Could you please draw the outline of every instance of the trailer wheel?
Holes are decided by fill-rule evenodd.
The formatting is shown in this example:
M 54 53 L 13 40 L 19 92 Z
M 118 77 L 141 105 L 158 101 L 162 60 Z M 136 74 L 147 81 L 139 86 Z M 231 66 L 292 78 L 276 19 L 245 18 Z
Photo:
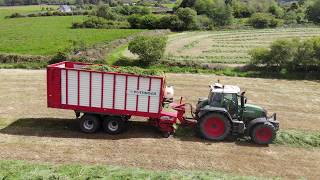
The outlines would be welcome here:
M 251 135 L 250 135 L 253 142 L 254 142 L 261 145 L 266 145 L 272 143 L 276 136 L 276 132 L 274 126 L 271 124 L 265 123 L 267 124 L 259 124 L 253 127 L 252 132 L 251 130 Z
M 108 116 L 108 117 L 104 119 L 103 124 L 103 128 L 107 133 L 112 134 L 118 134 L 122 132 L 124 129 L 125 131 L 126 126 L 126 122 L 120 117 L 112 116 Z
M 171 134 L 171 132 L 162 132 L 162 136 L 165 138 L 169 138 Z
M 215 140 L 220 141 L 225 139 L 228 135 L 230 131 L 231 127 L 230 121 L 223 115 L 221 114 L 215 113 L 211 113 L 207 115 L 200 119 L 199 129 L 200 135 L 207 139 L 211 140 Z
M 81 131 L 87 133 L 93 133 L 95 132 L 100 128 L 101 124 L 101 123 L 98 117 L 94 115 L 89 114 L 85 114 L 80 118 L 80 122 L 79 123 Z

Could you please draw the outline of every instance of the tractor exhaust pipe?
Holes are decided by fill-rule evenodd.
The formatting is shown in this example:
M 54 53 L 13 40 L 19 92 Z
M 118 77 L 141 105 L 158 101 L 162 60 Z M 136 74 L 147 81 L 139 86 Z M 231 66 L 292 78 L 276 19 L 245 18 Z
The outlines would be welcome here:
M 245 95 L 244 97 L 245 92 L 242 92 L 241 95 L 241 107 L 244 108 L 245 106 Z

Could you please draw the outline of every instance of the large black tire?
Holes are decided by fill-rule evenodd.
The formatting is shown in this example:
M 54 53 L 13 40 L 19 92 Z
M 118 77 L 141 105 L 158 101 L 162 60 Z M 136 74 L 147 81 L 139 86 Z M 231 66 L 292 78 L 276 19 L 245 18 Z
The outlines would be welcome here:
M 250 134 L 252 141 L 256 143 L 256 144 L 265 145 L 272 143 L 276 136 L 276 131 L 273 125 L 268 123 L 264 124 L 259 124 L 253 127 Z
M 101 126 L 101 122 L 98 116 L 90 114 L 84 114 L 80 119 L 79 125 L 82 132 L 89 133 L 93 133 L 97 131 Z
M 162 137 L 165 138 L 169 138 L 171 134 L 171 132 L 162 132 Z
M 103 123 L 103 127 L 104 131 L 108 133 L 113 135 L 118 134 L 124 131 L 125 130 L 128 123 L 122 117 L 114 116 L 108 116 L 104 118 Z
M 200 119 L 198 126 L 200 135 L 205 138 L 211 140 L 220 141 L 225 139 L 229 134 L 231 129 L 231 125 L 229 119 L 224 116 L 224 115 L 217 113 L 211 113 L 207 115 L 206 115 Z

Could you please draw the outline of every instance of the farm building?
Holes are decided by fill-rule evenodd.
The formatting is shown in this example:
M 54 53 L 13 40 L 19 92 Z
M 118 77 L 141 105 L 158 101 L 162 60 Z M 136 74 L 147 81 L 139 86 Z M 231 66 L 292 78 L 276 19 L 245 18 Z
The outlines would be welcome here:
M 61 5 L 58 10 L 61 12 L 72 12 L 71 7 L 67 5 Z

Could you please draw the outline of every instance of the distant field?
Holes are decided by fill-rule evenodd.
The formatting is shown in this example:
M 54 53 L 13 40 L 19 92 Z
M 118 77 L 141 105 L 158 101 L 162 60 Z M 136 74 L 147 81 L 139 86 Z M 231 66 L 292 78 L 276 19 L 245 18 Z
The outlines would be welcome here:
M 166 52 L 168 59 L 181 60 L 193 60 L 206 62 L 233 63 L 244 63 L 250 60 L 248 53 L 249 50 L 256 47 L 265 47 L 275 40 L 285 38 L 291 38 L 295 37 L 304 38 L 308 38 L 314 36 L 320 36 L 320 28 L 283 28 L 279 29 L 248 30 L 211 31 L 205 32 L 186 32 L 170 35 Z
M 51 55 L 60 50 L 64 50 L 72 46 L 72 41 L 82 42 L 89 46 L 97 43 L 108 42 L 119 38 L 123 38 L 141 31 L 142 30 L 126 30 L 112 29 L 108 30 L 88 29 L 72 29 L 70 28 L 73 21 L 81 21 L 85 16 L 63 17 L 44 17 L 26 18 L 4 19 L 4 17 L 15 12 L 26 13 L 40 11 L 40 6 L 23 6 L 21 7 L 0 7 L 0 53 L 11 53 L 37 55 Z
M 58 6 L 53 5 L 47 6 L 49 5 L 41 5 L 43 6 L 37 5 L 32 5 L 28 6 L 0 6 L 0 18 L 1 16 L 0 22 L 2 21 L 4 16 L 11 15 L 11 14 L 16 12 L 21 13 L 27 13 L 36 12 L 40 11 L 42 7 L 46 7 L 57 8 Z

